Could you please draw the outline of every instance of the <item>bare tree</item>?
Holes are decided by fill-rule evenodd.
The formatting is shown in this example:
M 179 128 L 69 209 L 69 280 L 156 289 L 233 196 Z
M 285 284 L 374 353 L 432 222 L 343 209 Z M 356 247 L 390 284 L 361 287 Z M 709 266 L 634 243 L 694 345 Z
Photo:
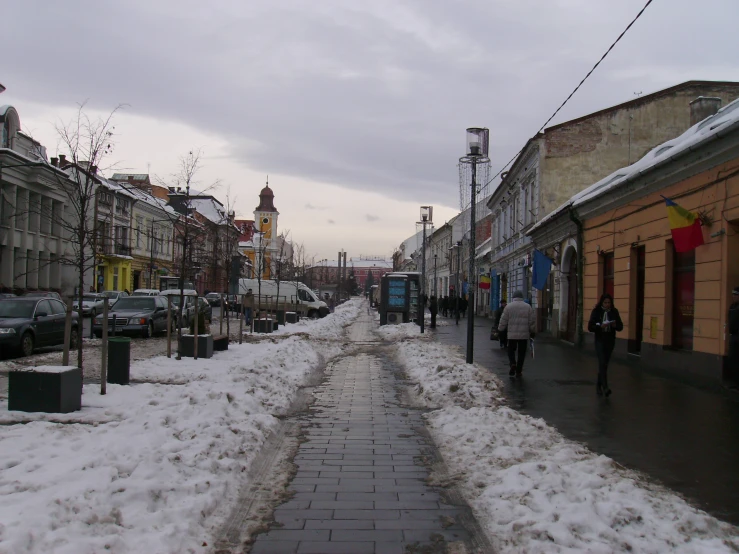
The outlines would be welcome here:
M 94 267 L 96 259 L 97 239 L 97 224 L 95 211 L 97 207 L 97 193 L 103 182 L 97 175 L 100 170 L 113 168 L 112 164 L 103 167 L 113 150 L 115 128 L 112 123 L 114 115 L 124 106 L 120 104 L 106 116 L 96 118 L 88 115 L 85 110 L 85 102 L 79 105 L 76 114 L 66 123 L 60 122 L 55 126 L 59 141 L 58 146 L 60 167 L 65 173 L 55 172 L 57 184 L 67 198 L 71 217 L 60 217 L 61 214 L 47 214 L 54 222 L 60 224 L 67 233 L 71 250 L 59 258 L 60 263 L 75 267 L 78 279 L 77 294 L 77 303 L 81 308 L 84 292 L 85 274 Z M 83 342 L 78 336 L 71 339 L 76 342 L 78 353 L 77 367 L 83 369 Z

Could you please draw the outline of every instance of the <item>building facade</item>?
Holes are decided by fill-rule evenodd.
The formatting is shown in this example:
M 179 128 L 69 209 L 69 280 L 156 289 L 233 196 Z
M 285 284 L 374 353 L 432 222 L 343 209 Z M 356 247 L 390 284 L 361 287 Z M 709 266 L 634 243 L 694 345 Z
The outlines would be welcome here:
M 63 271 L 62 257 L 69 248 L 68 232 L 61 222 L 70 217 L 67 197 L 59 185 L 59 181 L 67 181 L 67 175 L 47 162 L 45 150 L 40 144 L 20 132 L 20 120 L 17 111 L 11 106 L 2 106 L 0 110 L 0 287 L 3 291 L 52 290 L 67 295 L 72 293 L 74 284 Z
M 576 283 L 578 275 L 576 234 L 577 224 L 568 217 L 559 219 L 554 227 L 539 229 L 535 235 L 530 232 L 537 224 L 574 195 L 618 169 L 635 162 L 656 146 L 675 137 L 691 126 L 690 102 L 699 97 L 717 97 L 725 103 L 739 96 L 739 83 L 700 81 L 689 81 L 546 129 L 528 141 L 488 203 L 493 216 L 492 233 L 492 287 L 498 287 L 499 298 L 507 298 L 514 290 L 521 290 L 536 309 L 539 329 L 571 341 L 576 339 L 579 298 Z M 534 248 L 554 259 L 553 271 L 543 292 L 532 290 L 533 257 Z

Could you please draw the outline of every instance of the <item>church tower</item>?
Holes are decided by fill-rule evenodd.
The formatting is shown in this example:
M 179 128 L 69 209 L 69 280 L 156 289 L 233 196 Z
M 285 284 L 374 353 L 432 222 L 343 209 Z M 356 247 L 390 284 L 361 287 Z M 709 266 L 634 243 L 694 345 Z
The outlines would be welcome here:
M 260 233 L 254 238 L 260 242 L 260 247 L 258 247 L 264 257 L 264 263 L 259 263 L 260 254 L 256 253 L 255 259 L 256 267 L 263 267 L 263 278 L 268 279 L 272 278 L 271 274 L 272 260 L 275 256 L 277 231 L 277 226 L 279 213 L 274 205 L 274 194 L 267 181 L 266 185 L 260 193 L 260 202 L 254 212 L 254 229 L 256 233 Z

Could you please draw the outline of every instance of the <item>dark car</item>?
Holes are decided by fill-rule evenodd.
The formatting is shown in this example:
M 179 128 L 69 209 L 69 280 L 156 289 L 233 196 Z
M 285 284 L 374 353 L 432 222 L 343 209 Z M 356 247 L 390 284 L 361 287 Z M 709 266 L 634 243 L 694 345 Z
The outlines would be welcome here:
M 108 315 L 108 333 L 113 334 L 127 334 L 140 335 L 145 338 L 151 337 L 158 332 L 167 332 L 167 299 L 160 296 L 129 296 L 118 299 Z M 93 331 L 98 338 L 102 337 L 102 315 L 98 315 L 94 320 Z M 172 325 L 174 331 L 175 314 L 173 312 Z
M 23 294 L 22 297 L 45 298 L 53 298 L 61 301 L 62 299 L 59 293 L 51 291 L 30 291 Z
M 4 351 L 6 348 L 17 351 L 26 356 L 31 355 L 35 347 L 60 345 L 64 343 L 66 307 L 62 302 L 53 298 L 17 297 L 0 299 L 0 346 Z M 72 327 L 70 337 L 70 348 L 76 348 L 79 337 L 79 314 L 72 313 Z
M 13 293 L 0 293 L 0 299 L 5 298 L 16 298 L 17 296 Z
M 213 292 L 212 292 L 205 295 L 205 298 L 211 306 L 218 307 L 221 305 L 221 294 Z

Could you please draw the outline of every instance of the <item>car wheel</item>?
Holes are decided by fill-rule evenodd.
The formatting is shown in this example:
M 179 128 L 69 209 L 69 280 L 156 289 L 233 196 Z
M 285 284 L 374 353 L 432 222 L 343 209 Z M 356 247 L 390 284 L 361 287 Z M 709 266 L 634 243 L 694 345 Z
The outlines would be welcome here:
M 102 337 L 102 332 L 96 332 L 94 333 L 96 337 L 96 338 L 101 339 Z
M 69 345 L 70 349 L 76 349 L 78 346 L 78 342 L 79 338 L 78 329 L 76 328 L 72 328 L 70 332 L 70 336 Z
M 146 338 L 150 338 L 154 336 L 154 326 L 152 321 L 148 322 L 147 330 L 143 333 L 145 339 Z
M 31 332 L 26 331 L 21 339 L 21 343 L 20 348 L 22 355 L 26 356 L 30 356 L 33 352 L 34 348 L 34 337 Z
M 317 310 L 312 310 L 308 312 L 308 317 L 311 319 L 318 319 L 319 315 L 319 314 Z

